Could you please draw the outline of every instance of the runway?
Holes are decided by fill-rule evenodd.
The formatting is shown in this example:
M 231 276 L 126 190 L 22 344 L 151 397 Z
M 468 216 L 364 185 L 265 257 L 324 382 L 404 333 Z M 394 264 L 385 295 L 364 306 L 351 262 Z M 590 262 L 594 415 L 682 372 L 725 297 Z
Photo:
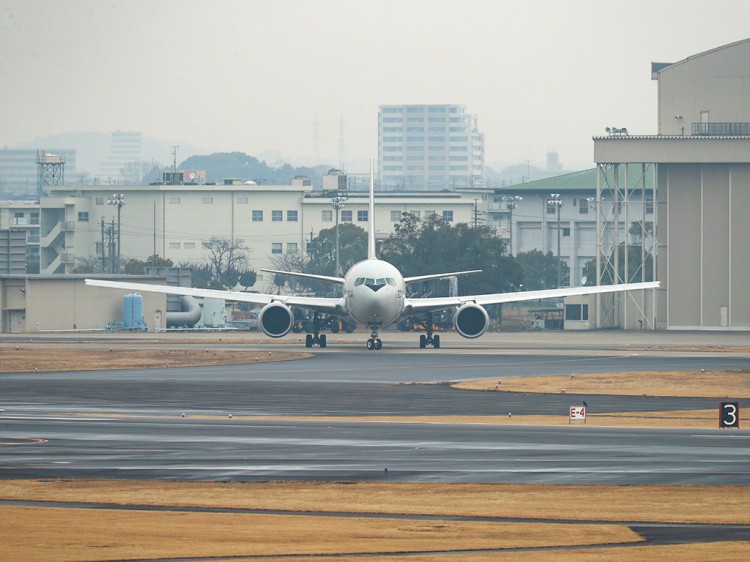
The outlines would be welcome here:
M 746 354 L 657 354 L 583 347 L 501 352 L 480 349 L 443 349 L 420 353 L 397 345 L 375 353 L 347 345 L 302 361 L 215 367 L 60 373 L 21 373 L 0 375 L 0 478 L 68 478 L 193 479 L 227 481 L 304 480 L 378 480 L 409 481 L 652 484 L 750 484 L 750 433 L 745 430 L 640 429 L 425 423 L 391 423 L 299 419 L 304 417 L 381 416 L 566 414 L 568 407 L 586 399 L 592 412 L 653 411 L 717 408 L 717 398 L 667 398 L 614 396 L 536 395 L 458 391 L 442 381 L 556 373 L 676 369 L 720 369 L 747 368 Z M 288 416 L 296 419 L 269 421 L 248 416 Z

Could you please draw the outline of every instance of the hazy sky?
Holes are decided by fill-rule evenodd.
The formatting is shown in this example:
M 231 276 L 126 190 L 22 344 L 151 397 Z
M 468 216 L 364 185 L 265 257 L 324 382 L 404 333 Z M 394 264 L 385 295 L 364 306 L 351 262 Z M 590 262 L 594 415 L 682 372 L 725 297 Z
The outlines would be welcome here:
M 380 104 L 458 103 L 477 115 L 486 143 L 486 162 L 495 166 L 528 161 L 543 168 L 547 151 L 556 150 L 568 170 L 593 166 L 593 136 L 603 134 L 605 126 L 627 127 L 632 134 L 656 133 L 656 83 L 650 80 L 650 62 L 673 62 L 750 36 L 750 3 L 745 0 L 486 0 L 314 0 L 302 1 L 266 0 L 0 0 L 0 148 L 63 132 L 130 130 L 175 144 L 190 143 L 210 151 L 240 151 L 255 155 L 275 149 L 294 161 L 310 161 L 315 153 L 316 123 L 320 159 L 339 165 L 340 122 L 343 118 L 344 164 L 352 171 L 364 170 L 368 157 L 377 155 L 377 111 Z M 165 164 L 172 159 L 166 154 L 156 156 Z

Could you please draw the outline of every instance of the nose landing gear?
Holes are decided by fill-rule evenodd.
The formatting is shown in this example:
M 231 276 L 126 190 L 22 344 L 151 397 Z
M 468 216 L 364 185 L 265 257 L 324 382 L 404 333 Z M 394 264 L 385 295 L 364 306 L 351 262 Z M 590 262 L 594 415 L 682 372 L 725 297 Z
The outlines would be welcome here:
M 378 332 L 376 326 L 371 326 L 371 337 L 367 341 L 367 350 L 378 350 L 382 349 L 382 340 L 378 336 Z

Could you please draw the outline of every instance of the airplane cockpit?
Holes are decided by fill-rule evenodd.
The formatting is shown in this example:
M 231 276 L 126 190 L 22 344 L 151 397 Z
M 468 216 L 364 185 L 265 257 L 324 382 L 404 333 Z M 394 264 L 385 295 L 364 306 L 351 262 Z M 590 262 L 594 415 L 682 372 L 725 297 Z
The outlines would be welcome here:
M 368 278 L 360 277 L 355 280 L 354 287 L 364 285 L 374 291 L 377 291 L 381 288 L 386 285 L 396 286 L 396 282 L 394 278 Z

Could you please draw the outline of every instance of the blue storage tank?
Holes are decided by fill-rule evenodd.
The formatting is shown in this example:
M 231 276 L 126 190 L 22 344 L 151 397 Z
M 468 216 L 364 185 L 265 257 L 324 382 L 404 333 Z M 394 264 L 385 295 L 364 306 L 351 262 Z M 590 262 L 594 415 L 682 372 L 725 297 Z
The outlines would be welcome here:
M 123 306 L 123 327 L 127 330 L 141 330 L 145 329 L 145 323 L 143 317 L 143 298 L 140 294 L 134 293 L 124 295 Z

